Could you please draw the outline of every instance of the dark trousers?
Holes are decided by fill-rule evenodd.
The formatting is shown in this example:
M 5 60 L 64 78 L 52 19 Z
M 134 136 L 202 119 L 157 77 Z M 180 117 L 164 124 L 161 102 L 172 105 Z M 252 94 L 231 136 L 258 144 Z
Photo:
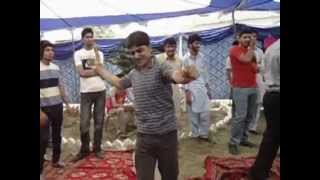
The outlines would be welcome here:
M 42 174 L 43 168 L 44 159 L 44 155 L 46 151 L 46 149 L 48 145 L 48 141 L 49 135 L 48 137 L 49 131 L 49 126 L 47 123 L 46 126 L 41 128 L 40 129 L 40 174 Z
M 48 143 L 49 135 L 49 129 L 51 125 L 51 134 L 53 146 L 53 153 L 52 162 L 55 163 L 59 161 L 61 152 L 61 133 L 63 118 L 63 107 L 62 103 L 57 105 L 51 106 L 41 108 L 43 112 L 47 115 L 49 123 L 48 121 L 44 128 L 43 126 L 40 130 L 40 174 L 42 171 L 44 159 L 44 154 L 45 154 Z
M 80 117 L 80 125 L 81 143 L 81 147 L 80 152 L 83 153 L 89 153 L 90 151 L 90 146 L 89 148 L 90 140 L 90 136 L 89 132 L 90 128 L 90 122 L 92 115 L 92 105 L 93 107 L 94 131 L 94 140 L 93 147 L 95 152 L 97 152 L 101 151 L 101 143 L 103 132 L 103 128 L 105 112 L 105 99 L 106 95 L 104 90 L 99 92 L 87 93 L 81 93 Z
M 151 135 L 138 133 L 137 138 L 136 150 L 135 155 L 135 164 L 137 172 L 137 180 L 154 180 L 154 173 L 156 162 L 158 162 L 159 171 L 163 180 L 177 180 L 179 171 L 178 164 L 178 144 L 177 131 L 173 131 L 169 133 L 162 135 Z
M 274 160 L 277 154 L 277 152 L 280 146 L 280 93 L 272 92 L 267 92 L 264 97 L 263 101 L 264 111 L 266 119 L 267 125 L 260 147 L 256 160 L 254 164 L 249 173 L 253 180 L 263 180 L 267 179 L 270 170 L 272 166 Z

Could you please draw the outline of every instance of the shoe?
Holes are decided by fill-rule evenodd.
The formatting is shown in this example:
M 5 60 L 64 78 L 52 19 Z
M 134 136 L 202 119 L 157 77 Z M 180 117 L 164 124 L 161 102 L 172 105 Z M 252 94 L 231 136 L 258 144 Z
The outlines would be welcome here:
M 255 135 L 260 135 L 260 133 L 258 131 L 254 130 L 249 130 L 249 133 Z
M 50 141 L 49 140 L 47 147 L 48 149 L 52 149 L 53 147 L 53 143 Z
M 70 161 L 72 162 L 76 162 L 83 159 L 88 156 L 89 156 L 89 153 L 79 153 Z
M 255 145 L 255 144 L 248 141 L 243 141 L 245 142 L 241 142 L 240 145 L 243 146 L 251 148 L 257 147 L 257 145 Z
M 207 142 L 209 142 L 209 138 L 204 136 L 199 136 L 199 138 L 198 136 L 199 140 Z
M 122 140 L 124 140 L 128 138 L 128 135 L 124 134 L 120 134 L 122 135 L 119 135 L 119 139 Z
M 96 152 L 95 155 L 97 159 L 104 159 L 103 153 L 100 151 L 98 152 Z
M 59 162 L 59 161 L 55 163 L 52 163 L 52 167 L 57 168 L 64 168 L 65 166 L 66 165 L 62 162 Z
M 44 177 L 41 173 L 40 176 L 40 180 L 44 180 Z
M 233 155 L 237 155 L 240 154 L 239 150 L 238 145 L 229 144 L 229 153 Z
M 250 171 L 250 169 L 247 175 L 244 180 L 267 180 L 267 178 L 260 178 L 254 177 Z
M 46 153 L 44 156 L 44 160 L 47 161 L 51 161 L 51 155 L 50 155 Z

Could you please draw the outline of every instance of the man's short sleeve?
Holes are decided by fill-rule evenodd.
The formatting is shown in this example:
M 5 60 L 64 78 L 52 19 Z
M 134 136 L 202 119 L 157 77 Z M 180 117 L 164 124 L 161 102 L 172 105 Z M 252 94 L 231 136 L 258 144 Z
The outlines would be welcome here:
M 164 62 L 165 62 L 165 54 L 163 53 L 156 55 L 156 59 L 160 62 L 160 64 Z
M 79 54 L 79 51 L 76 51 L 74 54 L 74 61 L 76 66 L 81 66 L 82 64 Z
M 100 51 L 99 50 L 100 62 L 102 64 L 104 64 L 104 56 L 102 52 Z
M 131 70 L 129 74 L 126 75 L 120 79 L 120 85 L 122 89 L 126 89 L 131 87 L 132 85 L 132 75 L 134 70 L 135 69 Z
M 231 69 L 231 65 L 230 58 L 229 55 L 226 60 L 226 69 L 229 70 Z
M 238 62 L 242 53 L 243 55 L 243 53 L 239 47 L 234 47 L 230 49 L 230 58 L 232 58 L 232 57 L 238 60 Z

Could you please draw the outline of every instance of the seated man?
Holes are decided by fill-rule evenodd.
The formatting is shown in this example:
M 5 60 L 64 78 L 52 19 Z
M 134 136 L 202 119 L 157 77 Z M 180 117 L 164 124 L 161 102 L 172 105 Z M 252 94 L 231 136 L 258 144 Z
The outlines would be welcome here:
M 113 122 L 114 125 L 117 130 L 117 138 L 123 139 L 127 138 L 127 127 L 130 120 L 133 121 L 133 108 L 129 109 L 129 105 L 124 105 L 126 99 L 129 93 L 125 90 L 121 90 L 114 87 L 112 87 L 110 91 L 110 95 L 107 99 L 106 101 L 107 111 L 109 115 L 108 117 L 109 121 Z

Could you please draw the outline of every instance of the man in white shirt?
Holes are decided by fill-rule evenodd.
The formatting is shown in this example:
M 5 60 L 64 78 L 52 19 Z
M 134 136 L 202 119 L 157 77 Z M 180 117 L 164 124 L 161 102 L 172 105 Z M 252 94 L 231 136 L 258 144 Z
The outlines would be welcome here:
M 186 99 L 188 104 L 187 109 L 188 118 L 190 123 L 192 133 L 192 137 L 201 139 L 202 140 L 208 141 L 208 132 L 210 124 L 209 99 L 209 93 L 208 76 L 207 65 L 205 64 L 203 55 L 200 52 L 200 46 L 201 38 L 196 34 L 194 34 L 189 36 L 188 40 L 188 44 L 189 52 L 184 56 L 183 61 L 183 66 L 185 67 L 191 65 L 195 65 L 197 70 L 199 73 L 199 77 L 195 80 L 190 83 L 185 85 L 186 93 Z
M 79 154 L 75 157 L 74 161 L 80 160 L 89 155 L 90 149 L 89 145 L 90 143 L 90 137 L 89 133 L 90 125 L 90 121 L 93 113 L 94 122 L 94 135 L 93 150 L 97 158 L 103 159 L 101 151 L 101 143 L 103 132 L 103 126 L 104 122 L 105 110 L 106 89 L 105 82 L 101 78 L 95 71 L 96 65 L 101 64 L 103 65 L 103 53 L 95 48 L 94 35 L 92 28 L 86 28 L 81 33 L 82 39 L 84 46 L 83 48 L 75 52 L 74 57 L 75 64 L 78 72 L 80 76 L 80 91 L 81 95 L 80 116 L 80 124 L 81 144 L 81 148 Z M 93 112 L 92 111 L 92 104 L 93 106 Z
M 264 67 L 264 63 L 263 58 L 264 54 L 261 48 L 256 47 L 255 51 L 256 61 L 257 59 L 258 73 L 256 74 L 256 78 L 258 90 L 257 104 L 256 117 L 250 122 L 249 127 L 249 131 L 251 134 L 258 135 L 257 128 L 258 122 L 260 118 L 260 114 L 262 105 L 262 101 L 265 91 L 265 87 L 263 79 Z M 256 41 L 259 33 L 257 31 L 253 31 L 252 36 Z
M 280 39 L 277 41 L 268 48 L 265 54 L 265 65 L 266 92 L 263 101 L 264 111 L 267 125 L 255 162 L 251 168 L 248 174 L 248 180 L 261 180 L 267 179 L 274 160 L 280 147 Z

